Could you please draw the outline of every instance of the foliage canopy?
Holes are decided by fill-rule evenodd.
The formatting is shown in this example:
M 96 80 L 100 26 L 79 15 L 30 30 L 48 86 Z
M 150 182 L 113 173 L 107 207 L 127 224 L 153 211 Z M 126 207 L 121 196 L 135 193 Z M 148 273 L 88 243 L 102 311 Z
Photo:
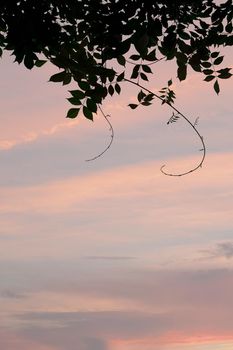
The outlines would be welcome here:
M 186 79 L 189 65 L 195 71 L 203 74 L 205 82 L 213 82 L 216 93 L 220 91 L 219 80 L 231 78 L 230 68 L 220 66 L 224 58 L 219 51 L 219 47 L 233 45 L 232 25 L 233 9 L 232 0 L 221 1 L 207 0 L 160 0 L 156 1 L 138 0 L 27 0 L 1 0 L 0 9 L 0 39 L 1 55 L 4 49 L 11 51 L 17 63 L 23 63 L 29 70 L 36 66 L 40 68 L 47 60 L 59 68 L 59 72 L 50 77 L 50 81 L 66 85 L 73 81 L 77 82 L 77 89 L 70 91 L 69 101 L 73 106 L 67 113 L 67 118 L 75 118 L 81 110 L 85 117 L 91 120 L 106 96 L 121 93 L 121 84 L 126 81 L 141 87 L 141 82 L 149 80 L 155 66 L 153 64 L 161 60 L 169 61 L 175 60 L 177 67 L 177 76 L 181 82 Z M 173 82 L 169 81 L 168 86 L 162 89 L 160 97 L 142 88 L 138 95 L 138 103 L 145 106 L 150 105 L 153 98 L 158 97 L 162 102 L 171 105 L 174 101 L 175 95 L 170 87 Z M 129 104 L 132 109 L 136 108 L 139 104 Z

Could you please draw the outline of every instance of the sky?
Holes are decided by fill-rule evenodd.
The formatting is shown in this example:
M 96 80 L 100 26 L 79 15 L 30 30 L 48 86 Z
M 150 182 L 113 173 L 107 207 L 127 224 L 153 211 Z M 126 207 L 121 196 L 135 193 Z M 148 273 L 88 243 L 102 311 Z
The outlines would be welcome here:
M 151 107 L 131 110 L 126 105 L 136 102 L 137 88 L 125 86 L 122 94 L 106 100 L 103 108 L 114 128 L 115 137 L 112 146 L 102 157 L 90 162 L 85 161 L 102 152 L 110 141 L 109 127 L 99 113 L 93 123 L 80 115 L 75 121 L 64 118 L 70 106 L 67 100 L 69 88 L 48 82 L 50 75 L 56 72 L 49 64 L 31 71 L 14 63 L 12 57 L 5 54 L 1 61 L 0 102 L 1 107 L 0 150 L 0 333 L 0 348 L 6 350 L 221 350 L 233 349 L 233 162 L 233 129 L 232 80 L 221 81 L 221 93 L 217 97 L 210 83 L 203 82 L 203 77 L 191 70 L 187 80 L 181 83 L 177 81 L 174 65 L 161 62 L 156 67 L 154 77 L 147 86 L 156 93 L 171 77 L 177 95 L 176 106 L 193 121 L 198 117 L 198 129 L 206 142 L 207 156 L 202 168 L 184 177 L 169 177 L 162 174 L 159 168 L 165 164 L 168 172 L 186 172 L 200 160 L 200 142 L 186 123 L 180 119 L 175 123 L 167 125 L 172 112 L 156 100 Z M 225 66 L 232 66 L 232 51 L 226 50 Z

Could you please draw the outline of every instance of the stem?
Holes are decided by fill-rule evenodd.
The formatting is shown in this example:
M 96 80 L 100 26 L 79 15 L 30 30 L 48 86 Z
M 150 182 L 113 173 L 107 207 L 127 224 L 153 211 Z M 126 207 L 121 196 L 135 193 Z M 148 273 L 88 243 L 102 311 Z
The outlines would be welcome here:
M 176 108 L 170 103 L 165 101 L 165 102 L 168 106 L 185 120 L 191 127 L 200 139 L 202 146 L 201 151 L 203 152 L 202 157 L 200 161 L 197 166 L 188 171 L 181 173 L 176 174 L 164 172 L 165 165 L 163 165 L 160 169 L 162 173 L 168 176 L 173 176 L 177 177 L 186 175 L 191 173 L 202 167 L 204 161 L 206 156 L 206 147 L 203 138 L 200 134 L 198 130 L 196 129 L 195 122 L 194 124 L 183 114 Z M 136 86 L 137 86 L 151 94 L 155 97 L 160 100 L 164 103 L 164 101 L 161 97 L 150 90 L 146 88 L 140 84 L 130 80 L 124 77 L 124 81 L 128 82 Z
M 108 119 L 111 116 L 109 115 L 105 115 L 105 114 L 99 104 L 98 107 L 102 115 L 108 124 L 109 125 L 109 129 L 111 133 L 110 137 L 110 141 L 106 148 L 99 154 L 96 156 L 92 158 L 85 160 L 88 161 L 93 161 L 100 157 L 111 147 L 114 137 L 114 130 L 112 126 L 112 125 Z

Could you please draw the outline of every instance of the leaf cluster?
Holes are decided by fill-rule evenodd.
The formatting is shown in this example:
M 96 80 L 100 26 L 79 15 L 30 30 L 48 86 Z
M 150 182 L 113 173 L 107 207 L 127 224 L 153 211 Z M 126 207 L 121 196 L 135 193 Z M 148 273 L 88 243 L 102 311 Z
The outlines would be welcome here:
M 172 80 L 171 78 L 168 82 L 166 87 L 162 88 L 159 92 L 161 93 L 160 98 L 162 100 L 162 104 L 166 103 L 170 105 L 172 105 L 173 104 L 176 97 L 175 92 L 170 88 L 172 84 Z
M 137 96 L 138 103 L 136 104 L 129 104 L 128 106 L 132 109 L 136 109 L 139 105 L 146 106 L 150 106 L 152 103 L 153 98 L 154 100 L 155 95 L 153 93 L 149 93 L 147 94 L 142 91 L 144 90 L 140 90 L 140 91 Z
M 233 5 L 231 0 L 226 0 L 220 3 L 210 0 L 181 0 L 173 1 L 161 0 L 157 1 L 137 0 L 130 1 L 120 0 L 65 0 L 61 1 L 53 0 L 43 0 L 17 1 L 1 0 L 0 7 L 0 56 L 4 50 L 9 50 L 15 58 L 16 62 L 24 64 L 26 68 L 41 67 L 47 60 L 58 68 L 58 72 L 51 77 L 50 81 L 67 85 L 73 82 L 77 83 L 77 89 L 72 91 L 68 100 L 73 106 L 66 116 L 73 119 L 81 111 L 86 118 L 92 120 L 97 108 L 107 96 L 121 93 L 121 85 L 128 71 L 129 65 L 133 63 L 130 79 L 148 81 L 152 73 L 151 65 L 164 57 L 164 61 L 175 60 L 177 67 L 177 75 L 180 81 L 187 79 L 189 65 L 194 71 L 204 74 L 206 83 L 214 80 L 214 90 L 219 93 L 219 79 L 227 79 L 231 77 L 230 68 L 222 67 L 214 68 L 223 63 L 223 58 L 218 51 L 212 50 L 224 46 L 233 45 L 232 26 Z M 174 97 L 169 87 L 162 92 L 162 98 L 172 104 Z M 144 97 L 138 103 L 143 105 L 152 102 Z

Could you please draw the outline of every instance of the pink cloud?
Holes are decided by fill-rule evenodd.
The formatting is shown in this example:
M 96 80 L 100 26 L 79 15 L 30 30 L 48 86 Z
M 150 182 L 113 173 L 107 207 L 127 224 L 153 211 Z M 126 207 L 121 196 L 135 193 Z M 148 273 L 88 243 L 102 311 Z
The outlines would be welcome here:
M 154 350 L 155 348 L 159 350 L 178 350 L 182 349 L 187 350 L 205 350 L 212 349 L 229 350 L 233 345 L 233 339 L 232 334 L 203 334 L 199 333 L 193 334 L 185 334 L 174 332 L 169 332 L 160 337 L 151 337 L 128 339 L 115 339 L 110 341 L 109 344 L 110 350 L 137 350 L 140 348 L 146 350 Z

